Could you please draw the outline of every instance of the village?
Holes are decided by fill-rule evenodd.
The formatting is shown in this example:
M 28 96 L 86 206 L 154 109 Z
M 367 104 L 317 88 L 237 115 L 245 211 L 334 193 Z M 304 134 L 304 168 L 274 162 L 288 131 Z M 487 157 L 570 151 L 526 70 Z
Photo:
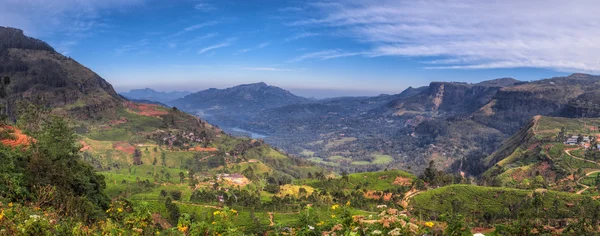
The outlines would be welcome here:
M 569 145 L 577 145 L 582 147 L 586 149 L 588 149 L 593 146 L 591 145 L 596 145 L 595 149 L 600 149 L 600 144 L 596 144 L 596 137 L 594 136 L 574 135 L 570 136 L 567 136 L 567 138 L 564 144 Z

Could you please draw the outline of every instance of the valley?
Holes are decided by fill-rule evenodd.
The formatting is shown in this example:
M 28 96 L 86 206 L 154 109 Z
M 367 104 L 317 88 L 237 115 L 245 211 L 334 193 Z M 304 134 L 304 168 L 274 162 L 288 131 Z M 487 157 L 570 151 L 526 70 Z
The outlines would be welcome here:
M 175 93 L 168 96 L 146 89 L 119 96 L 108 81 L 72 59 L 59 53 L 45 42 L 25 36 L 22 30 L 0 27 L 1 124 L 0 135 L 0 235 L 471 235 L 477 233 L 496 235 L 597 235 L 600 216 L 600 147 L 596 140 L 600 135 L 600 120 L 595 103 L 600 86 L 600 76 L 580 74 L 526 82 L 505 78 L 476 83 L 434 82 L 425 87 L 407 89 L 399 94 L 370 97 L 346 97 L 317 100 L 300 97 L 280 88 L 261 83 L 241 85 L 226 89 L 210 89 L 186 95 Z

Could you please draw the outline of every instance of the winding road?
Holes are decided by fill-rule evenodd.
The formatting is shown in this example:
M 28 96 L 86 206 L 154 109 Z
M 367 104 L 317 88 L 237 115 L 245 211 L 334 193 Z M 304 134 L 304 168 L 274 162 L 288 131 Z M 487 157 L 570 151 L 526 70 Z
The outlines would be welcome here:
M 581 183 L 581 180 L 595 173 L 599 173 L 600 171 L 600 169 L 597 170 L 594 170 L 585 174 L 585 175 L 579 178 L 576 182 L 579 185 L 584 187 L 584 188 L 576 192 L 576 194 L 581 194 L 591 187 L 587 185 Z M 565 149 L 564 152 L 569 156 L 575 159 L 588 162 L 593 163 L 596 165 L 600 166 L 597 162 L 589 160 L 588 160 L 571 155 L 570 151 L 574 150 L 578 150 L 576 149 Z

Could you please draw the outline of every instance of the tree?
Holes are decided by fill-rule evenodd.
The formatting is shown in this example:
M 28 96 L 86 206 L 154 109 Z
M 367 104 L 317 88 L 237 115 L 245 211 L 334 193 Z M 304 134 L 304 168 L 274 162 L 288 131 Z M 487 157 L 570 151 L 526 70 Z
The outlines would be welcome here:
M 27 187 L 31 192 L 40 187 L 51 186 L 54 192 L 52 201 L 47 201 L 47 205 L 52 206 L 56 209 L 69 215 L 75 215 L 87 220 L 96 219 L 103 214 L 108 207 L 110 200 L 104 193 L 106 186 L 103 175 L 95 173 L 94 168 L 80 159 L 80 145 L 74 132 L 62 118 L 54 117 L 42 124 L 41 131 L 34 135 L 37 141 L 32 143 L 30 150 L 26 154 L 22 168 L 26 171 L 23 175 L 27 183 Z
M 172 191 L 169 193 L 171 197 L 175 200 L 181 200 L 182 194 L 182 192 L 180 191 Z
M 343 171 L 342 174 L 342 180 L 345 182 L 349 182 L 349 177 L 347 172 L 345 171 Z
M 141 151 L 138 151 L 140 150 L 136 148 L 134 151 L 133 156 L 133 164 L 136 165 L 142 165 L 143 163 L 141 159 L 142 155 Z
M 183 172 L 179 172 L 180 181 L 181 185 L 185 180 L 185 174 Z
M 165 179 L 166 178 L 168 182 L 170 182 L 171 176 L 171 175 L 168 171 L 165 175 Z
M 171 198 L 167 197 L 165 201 L 165 208 L 166 208 L 168 213 L 168 217 L 169 223 L 171 223 L 173 225 L 177 225 L 179 217 L 180 217 L 180 213 L 179 209 L 176 204 L 172 203 L 172 202 Z

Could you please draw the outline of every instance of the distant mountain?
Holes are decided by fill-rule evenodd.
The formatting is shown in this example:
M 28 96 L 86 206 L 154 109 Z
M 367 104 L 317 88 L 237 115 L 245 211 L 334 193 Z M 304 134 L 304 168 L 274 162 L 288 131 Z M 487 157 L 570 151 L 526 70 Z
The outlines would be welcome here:
M 130 99 L 141 100 L 146 100 L 150 101 L 159 102 L 165 104 L 172 101 L 186 96 L 193 92 L 185 91 L 159 92 L 149 88 L 144 89 L 136 89 L 121 93 L 120 94 Z
M 256 112 L 258 110 L 267 109 L 297 103 L 309 101 L 309 99 L 297 96 L 286 90 L 260 82 L 261 83 L 246 84 L 224 89 L 217 89 L 213 88 L 194 93 L 170 102 L 173 105 L 185 110 L 191 110 L 189 111 L 210 109 L 215 110 L 230 110 L 235 109 L 237 112 L 250 111 Z
M 7 90 L 9 109 L 9 114 L 12 118 L 17 116 L 17 101 L 25 100 L 44 107 L 61 107 L 60 113 L 80 119 L 97 118 L 102 118 L 114 115 L 116 109 L 120 107 L 122 100 L 109 83 L 92 71 L 70 58 L 59 54 L 45 42 L 25 36 L 22 30 L 12 28 L 0 27 L 0 78 L 8 77 L 12 80 Z
M 401 115 L 407 113 L 415 114 L 419 113 L 426 116 L 444 116 L 464 114 L 469 114 L 475 111 L 487 103 L 496 93 L 500 88 L 514 84 L 519 81 L 512 79 L 495 79 L 497 80 L 484 81 L 476 84 L 472 84 L 455 82 L 433 82 L 427 87 L 420 90 L 422 91 L 409 98 L 401 97 L 393 101 L 389 104 L 392 108 L 393 115 Z
M 272 108 L 280 107 L 292 104 L 302 103 L 312 101 L 303 97 L 297 96 L 286 90 L 260 82 L 261 83 L 246 84 L 224 89 L 217 89 L 213 88 L 193 93 L 182 98 L 166 103 L 180 109 L 200 116 L 210 121 L 223 126 L 234 126 L 261 111 Z

